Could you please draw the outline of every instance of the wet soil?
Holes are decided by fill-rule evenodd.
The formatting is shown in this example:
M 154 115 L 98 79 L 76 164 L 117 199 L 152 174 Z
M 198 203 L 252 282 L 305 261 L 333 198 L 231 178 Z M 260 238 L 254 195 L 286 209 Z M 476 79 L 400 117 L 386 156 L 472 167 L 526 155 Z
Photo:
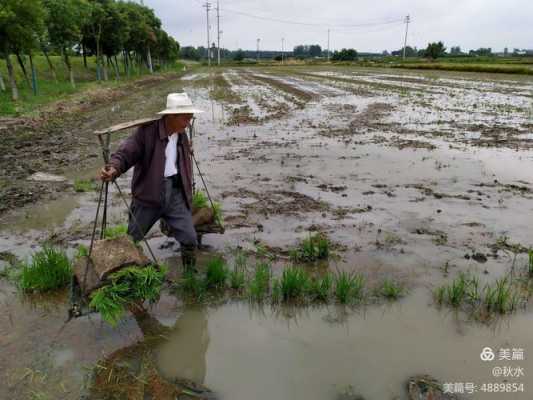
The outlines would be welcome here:
M 485 324 L 470 322 L 467 316 L 436 308 L 431 291 L 466 270 L 480 276 L 482 283 L 493 281 L 527 265 L 526 251 L 533 246 L 530 230 L 533 220 L 533 180 L 530 172 L 533 159 L 532 100 L 533 80 L 529 77 L 425 71 L 385 71 L 344 68 L 294 68 L 228 69 L 211 74 L 202 69 L 186 77 L 157 83 L 88 109 L 83 114 L 62 118 L 50 132 L 20 128 L 21 142 L 13 132 L 2 163 L 3 213 L 0 217 L 0 253 L 3 260 L 26 257 L 46 239 L 72 250 L 79 243 L 87 243 L 96 203 L 95 192 L 73 193 L 71 180 L 93 176 L 101 162 L 97 142 L 90 132 L 117 122 L 150 116 L 163 107 L 165 93 L 185 89 L 198 106 L 208 111 L 197 118 L 194 150 L 212 196 L 223 205 L 226 234 L 205 236 L 204 243 L 213 251 L 224 252 L 237 246 L 252 250 L 260 242 L 282 254 L 311 232 L 323 231 L 335 242 L 337 256 L 325 268 L 361 272 L 373 285 L 390 278 L 404 283 L 411 291 L 397 306 L 371 306 L 364 310 L 340 312 L 336 309 L 257 310 L 244 303 L 197 311 L 183 305 L 167 294 L 152 314 L 172 329 L 168 341 L 152 347 L 156 368 L 168 382 L 179 377 L 202 383 L 227 398 L 316 398 L 335 398 L 349 386 L 368 400 L 406 398 L 405 383 L 410 376 L 427 373 L 445 382 L 498 382 L 478 357 L 483 346 L 533 348 L 529 327 L 533 314 L 529 303 L 514 315 Z M 11 380 L 0 395 L 27 394 L 29 389 L 58 394 L 68 382 L 66 399 L 83 391 L 83 364 L 91 366 L 111 353 L 140 341 L 143 333 L 131 317 L 116 331 L 100 324 L 98 318 L 74 320 L 58 335 L 66 309 L 64 298 L 57 301 L 51 311 L 42 304 L 31 306 L 18 297 L 12 285 L 4 281 L 1 294 L 5 350 L 0 371 Z M 179 271 L 178 247 L 155 228 L 148 235 L 157 256 Z M 110 224 L 125 222 L 126 212 L 113 188 L 109 214 Z M 67 182 L 37 183 L 24 180 L 35 171 L 67 175 Z M 118 179 L 119 186 L 128 194 L 129 174 Z M 511 394 L 508 398 L 529 399 L 527 392 Z M 45 371 L 48 378 L 41 381 L 36 371 Z M 468 398 L 500 398 L 476 394 Z M 58 358 L 64 362 L 58 367 L 52 362 Z M 519 365 L 530 369 L 529 359 Z

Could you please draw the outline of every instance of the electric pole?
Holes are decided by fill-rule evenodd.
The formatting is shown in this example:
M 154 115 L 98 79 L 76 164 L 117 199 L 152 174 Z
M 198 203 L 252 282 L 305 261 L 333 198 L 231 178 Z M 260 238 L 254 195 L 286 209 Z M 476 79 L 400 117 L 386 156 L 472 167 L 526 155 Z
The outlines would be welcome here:
M 328 27 L 328 32 L 327 49 L 327 60 L 329 63 L 330 57 L 330 30 Z
M 217 63 L 220 67 L 220 33 L 221 35 L 220 27 L 220 23 L 219 4 L 219 0 L 217 0 L 217 9 L 216 7 L 217 15 Z
M 260 40 L 260 38 L 257 38 L 257 46 L 256 61 L 259 62 Z
M 410 17 L 408 14 L 405 18 L 404 23 L 405 21 L 406 27 L 405 36 L 403 50 L 403 60 L 405 60 L 406 56 L 406 47 L 408 30 L 408 26 L 410 22 Z
M 206 15 L 207 35 L 207 52 L 208 66 L 212 65 L 211 64 L 211 55 L 209 31 L 210 31 L 209 20 L 209 13 L 211 6 L 212 5 L 208 2 L 207 2 L 202 6 L 206 8 Z
M 281 61 L 282 66 L 284 63 L 284 38 L 281 39 L 282 44 L 282 48 Z

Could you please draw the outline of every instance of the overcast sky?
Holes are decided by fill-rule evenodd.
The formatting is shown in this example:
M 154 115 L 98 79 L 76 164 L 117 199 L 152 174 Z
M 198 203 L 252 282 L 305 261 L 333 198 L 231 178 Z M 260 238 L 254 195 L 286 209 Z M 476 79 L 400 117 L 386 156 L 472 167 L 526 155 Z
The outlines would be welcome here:
M 261 49 L 279 50 L 285 37 L 285 49 L 288 50 L 299 44 L 318 44 L 327 49 L 328 27 L 330 31 L 330 49 L 354 48 L 360 51 L 380 52 L 384 50 L 393 50 L 402 47 L 406 25 L 401 22 L 407 14 L 411 15 L 407 44 L 420 48 L 425 47 L 428 42 L 442 40 L 448 49 L 458 44 L 464 50 L 490 47 L 495 51 L 503 51 L 503 47 L 533 49 L 533 0 L 305 0 L 220 0 L 220 12 L 221 46 L 231 49 L 255 49 L 259 37 Z M 199 0 L 144 0 L 144 4 L 154 9 L 163 24 L 164 29 L 177 39 L 181 45 L 205 46 L 207 42 L 205 1 Z M 211 0 L 213 8 L 210 14 L 210 28 L 211 43 L 216 39 L 216 0 Z M 297 22 L 301 25 L 273 21 L 269 19 Z M 266 19 L 253 18 L 239 13 L 243 13 L 261 17 Z

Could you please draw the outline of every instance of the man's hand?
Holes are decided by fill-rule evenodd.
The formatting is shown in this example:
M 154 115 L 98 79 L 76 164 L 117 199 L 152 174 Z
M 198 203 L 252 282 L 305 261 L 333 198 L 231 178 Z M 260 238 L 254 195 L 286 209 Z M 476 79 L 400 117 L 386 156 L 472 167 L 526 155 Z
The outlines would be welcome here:
M 100 174 L 100 179 L 105 182 L 109 182 L 114 180 L 118 175 L 118 172 L 114 167 L 110 166 L 105 166 L 101 169 Z

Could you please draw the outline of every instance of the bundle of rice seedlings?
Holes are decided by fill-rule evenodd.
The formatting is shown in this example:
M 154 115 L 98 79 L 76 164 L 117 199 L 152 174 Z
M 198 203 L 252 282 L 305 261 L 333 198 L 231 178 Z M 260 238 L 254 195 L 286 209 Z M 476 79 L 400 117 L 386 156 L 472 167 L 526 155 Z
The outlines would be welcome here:
M 43 249 L 35 253 L 29 263 L 25 262 L 21 264 L 21 268 L 19 278 L 19 287 L 25 292 L 32 292 L 30 291 L 43 292 L 60 288 L 66 286 L 70 280 L 72 275 L 72 269 L 71 264 L 65 252 L 49 246 L 44 246 Z
M 137 304 L 147 301 L 154 304 L 159 298 L 161 289 L 167 270 L 165 266 L 151 265 L 143 268 L 133 267 L 124 268 L 117 272 L 111 274 L 106 285 L 94 291 L 90 296 L 90 308 L 100 313 L 102 318 L 111 325 L 114 326 L 120 321 L 129 305 Z

